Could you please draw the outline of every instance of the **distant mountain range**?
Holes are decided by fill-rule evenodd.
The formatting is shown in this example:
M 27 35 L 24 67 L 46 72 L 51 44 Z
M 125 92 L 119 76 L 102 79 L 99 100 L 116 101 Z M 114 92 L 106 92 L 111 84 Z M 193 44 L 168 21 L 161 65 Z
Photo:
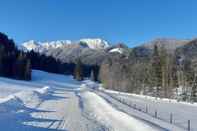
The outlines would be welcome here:
M 142 57 L 150 56 L 152 53 L 154 46 L 154 45 L 158 45 L 159 47 L 163 47 L 162 46 L 166 48 L 168 52 L 173 52 L 180 55 L 192 56 L 197 58 L 197 39 L 189 40 L 181 40 L 175 39 L 161 38 L 153 40 L 149 42 L 144 43 L 137 47 L 130 49 L 125 45 L 123 44 L 112 45 L 108 42 L 105 40 L 98 38 L 95 39 L 81 39 L 77 41 L 66 40 L 62 40 L 47 42 L 37 42 L 33 40 L 31 40 L 21 44 L 20 48 L 25 51 L 29 51 L 33 50 L 40 53 L 44 54 L 48 56 L 52 56 L 62 61 L 63 62 L 73 62 L 77 59 L 76 58 L 80 57 L 83 63 L 90 65 L 100 65 L 103 60 L 109 56 L 123 55 L 128 56 L 133 50 L 137 56 Z
M 77 41 L 63 40 L 54 41 L 48 42 L 37 42 L 33 40 L 32 40 L 22 43 L 20 47 L 19 48 L 25 51 L 30 51 L 32 50 L 39 53 L 44 54 L 48 56 L 52 56 L 55 57 L 55 58 L 67 63 L 75 62 L 76 58 L 80 57 L 83 63 L 90 65 L 100 65 L 104 58 L 112 54 L 123 54 L 124 51 L 126 46 L 122 46 L 118 45 L 114 46 L 110 45 L 107 41 L 97 38 L 95 39 L 81 39 Z
M 38 52 L 42 52 L 50 49 L 53 49 L 65 47 L 75 46 L 77 45 L 83 47 L 87 47 L 91 49 L 95 49 L 97 50 L 101 49 L 105 49 L 109 47 L 110 46 L 107 41 L 100 39 L 82 39 L 77 41 L 65 40 L 61 40 L 46 42 L 37 42 L 33 40 L 28 41 L 23 43 L 22 46 L 23 49 L 27 49 L 28 51 L 33 50 Z

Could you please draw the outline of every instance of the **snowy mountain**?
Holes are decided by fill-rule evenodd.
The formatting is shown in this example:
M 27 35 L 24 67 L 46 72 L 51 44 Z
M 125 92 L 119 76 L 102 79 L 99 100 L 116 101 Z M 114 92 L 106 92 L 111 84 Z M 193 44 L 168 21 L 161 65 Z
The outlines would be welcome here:
M 110 46 L 107 41 L 97 38 L 98 39 L 81 39 L 80 42 L 86 43 L 89 48 L 94 49 L 105 49 L 109 47 Z
M 22 44 L 22 46 L 23 48 L 29 50 L 30 51 L 36 49 L 39 45 L 36 41 L 32 40 L 29 41 Z
M 65 45 L 70 45 L 72 42 L 69 40 L 60 40 L 56 41 L 44 42 L 37 42 L 33 40 L 29 40 L 31 41 L 24 42 L 21 46 L 21 49 L 29 51 L 33 50 L 37 52 L 41 52 L 45 51 L 49 49 L 52 49 L 59 48 Z
M 30 51 L 33 50 L 37 52 L 43 52 L 50 49 L 55 49 L 60 48 L 65 46 L 69 46 L 70 47 L 69 45 L 73 44 L 74 45 L 79 45 L 84 47 L 88 47 L 88 48 L 97 50 L 104 49 L 108 48 L 110 46 L 107 41 L 100 39 L 96 38 L 98 39 L 82 39 L 76 42 L 75 41 L 67 40 L 61 40 L 46 42 L 37 42 L 33 40 L 28 41 L 23 43 L 21 47 L 19 48 L 21 49 Z

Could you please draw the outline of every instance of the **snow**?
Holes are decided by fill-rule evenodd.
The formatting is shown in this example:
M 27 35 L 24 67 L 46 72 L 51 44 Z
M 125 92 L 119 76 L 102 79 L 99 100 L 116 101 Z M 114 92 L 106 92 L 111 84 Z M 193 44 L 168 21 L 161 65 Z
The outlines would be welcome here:
M 51 49 L 60 48 L 64 46 L 65 45 L 70 45 L 71 43 L 71 41 L 69 40 L 60 40 L 56 41 L 44 42 L 37 42 L 33 40 L 31 40 L 26 42 L 25 42 L 20 45 L 22 46 L 19 46 L 19 49 L 26 51 L 26 50 L 29 51 L 33 50 L 37 52 L 41 52 Z
M 40 89 L 37 89 L 36 91 L 41 94 L 45 94 L 49 91 L 50 87 L 48 86 L 46 86 Z
M 31 40 L 26 42 L 25 42 L 20 45 L 22 46 L 19 46 L 19 49 L 26 51 L 30 51 L 33 50 L 37 52 L 43 52 L 50 49 L 62 48 L 63 47 L 66 45 L 77 44 L 77 42 L 72 42 L 74 41 L 68 40 L 61 40 L 53 41 L 41 42 L 37 42 L 33 40 Z M 109 47 L 109 45 L 107 41 L 97 38 L 93 39 L 82 39 L 78 41 L 78 42 L 82 42 L 86 43 L 89 48 L 94 49 L 104 49 L 108 47 Z
M 115 48 L 113 49 L 112 49 L 109 51 L 110 53 L 115 52 L 122 54 L 123 54 L 123 49 L 121 48 Z
M 97 38 L 93 39 L 88 38 L 86 39 L 81 39 L 80 42 L 83 42 L 87 44 L 89 48 L 94 49 L 105 49 L 109 47 L 109 45 L 107 41 Z
M 35 42 L 37 41 L 32 40 L 29 41 L 22 44 L 22 47 L 24 47 L 28 50 L 30 51 L 36 49 L 39 45 L 39 43 Z
M 191 131 L 193 131 L 197 130 L 197 125 L 195 124 L 197 121 L 197 103 L 192 104 L 184 102 L 177 102 L 176 100 L 166 99 L 161 99 L 148 96 L 139 95 L 135 94 L 124 93 L 115 91 L 107 90 L 100 88 L 109 95 L 121 100 L 131 105 L 136 105 L 137 108 L 139 108 L 144 111 L 147 109 L 145 109 L 147 106 L 148 110 L 148 115 L 150 116 L 143 117 L 143 119 L 148 118 L 149 122 L 152 119 L 147 117 L 151 116 L 154 116 L 156 110 L 158 114 L 158 117 L 160 120 L 170 122 L 170 114 L 174 115 L 173 116 L 173 121 L 172 119 L 173 124 L 183 129 L 187 130 L 188 126 L 188 120 L 192 121 L 191 122 Z M 142 113 L 139 114 L 139 111 L 138 114 L 142 117 Z M 160 124 L 161 127 L 161 121 L 159 124 Z M 151 121 L 153 122 L 154 122 L 155 120 Z M 136 112 L 135 115 L 137 114 Z
M 155 127 L 152 127 L 146 123 L 131 117 L 125 113 L 122 112 L 115 109 L 110 105 L 103 99 L 94 93 L 90 92 L 84 92 L 82 96 L 85 102 L 85 107 L 89 107 L 90 108 L 86 110 L 89 112 L 92 112 L 92 114 L 90 114 L 93 118 L 97 119 L 97 121 L 101 122 L 101 124 L 105 125 L 109 130 L 118 131 L 157 131 L 160 129 L 155 129 Z M 98 109 L 99 108 L 101 109 Z
M 123 97 L 125 95 L 107 91 L 99 90 L 100 84 L 87 80 L 80 82 L 74 80 L 72 76 L 59 75 L 36 70 L 33 70 L 32 75 L 33 80 L 29 82 L 23 81 L 13 80 L 5 78 L 0 78 L 0 128 L 4 131 L 25 131 L 29 130 L 34 131 L 56 131 L 60 130 L 79 131 L 145 131 L 165 131 L 169 130 L 174 131 L 183 131 L 179 127 L 164 121 L 152 117 L 132 109 L 109 96 L 114 94 L 117 96 Z M 126 98 L 130 99 L 128 96 Z
M 0 112 L 3 113 L 1 112 L 6 113 L 14 113 L 18 110 L 22 109 L 24 106 L 23 102 L 17 97 L 12 95 L 10 96 L 9 96 L 5 98 L 0 100 Z

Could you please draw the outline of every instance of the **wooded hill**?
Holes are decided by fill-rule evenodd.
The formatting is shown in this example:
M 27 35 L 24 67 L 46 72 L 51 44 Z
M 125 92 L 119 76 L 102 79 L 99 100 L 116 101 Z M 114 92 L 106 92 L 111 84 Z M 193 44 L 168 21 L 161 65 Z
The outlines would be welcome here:
M 172 49 L 173 48 L 169 48 L 169 43 L 166 43 L 166 39 L 165 42 L 158 41 L 150 45 L 143 46 L 137 47 L 132 49 L 128 58 L 123 55 L 109 57 L 101 64 L 99 77 L 101 82 L 104 84 L 105 88 L 127 92 L 148 95 L 156 97 L 167 98 L 172 98 L 180 100 L 189 101 L 197 101 L 197 67 L 197 40 L 185 41 L 181 41 L 181 44 Z M 175 43 L 179 44 L 179 42 Z

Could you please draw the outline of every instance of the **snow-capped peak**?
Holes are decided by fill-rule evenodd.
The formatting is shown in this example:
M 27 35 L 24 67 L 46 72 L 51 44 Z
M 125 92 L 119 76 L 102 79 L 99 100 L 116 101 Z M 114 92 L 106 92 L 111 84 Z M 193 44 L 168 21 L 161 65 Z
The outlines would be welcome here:
M 109 45 L 107 41 L 97 38 L 95 39 L 91 39 L 87 38 L 89 39 L 81 39 L 80 42 L 86 43 L 89 48 L 94 49 L 104 49 L 108 47 L 109 47 Z
M 88 48 L 95 49 L 104 49 L 108 47 L 109 47 L 109 45 L 107 41 L 100 39 L 82 39 L 77 42 L 74 42 L 70 40 L 61 40 L 46 42 L 37 42 L 33 40 L 28 41 L 22 44 L 23 45 L 19 48 L 23 50 L 27 50 L 29 51 L 33 50 L 37 52 L 42 52 L 47 50 L 56 48 L 60 48 L 66 45 L 75 44 L 80 44 L 80 42 L 82 42 L 87 45 Z
M 22 44 L 22 47 L 24 47 L 20 49 L 24 49 L 25 51 L 25 49 L 29 51 L 33 50 L 37 52 L 42 52 L 46 50 L 55 48 L 59 48 L 65 45 L 68 45 L 72 43 L 70 40 L 60 40 L 56 41 L 44 42 L 37 42 L 33 40 L 29 40 L 31 41 L 28 41 Z
M 57 48 L 61 47 L 65 45 L 68 45 L 72 43 L 70 40 L 57 40 L 59 41 L 54 41 L 41 43 L 41 45 L 47 49 L 53 48 Z
M 22 48 L 23 47 L 30 51 L 36 49 L 38 45 L 39 47 L 39 45 L 36 41 L 32 40 L 31 40 L 29 41 L 28 41 L 22 44 Z

